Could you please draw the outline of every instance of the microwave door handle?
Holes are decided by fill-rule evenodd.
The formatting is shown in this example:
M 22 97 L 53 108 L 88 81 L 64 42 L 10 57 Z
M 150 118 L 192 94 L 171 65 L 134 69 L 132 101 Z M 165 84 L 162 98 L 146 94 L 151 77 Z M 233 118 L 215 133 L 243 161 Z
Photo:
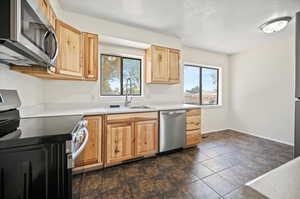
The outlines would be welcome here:
M 54 56 L 50 58 L 50 63 L 53 64 L 57 58 L 59 51 L 59 43 L 56 35 L 54 31 L 51 30 L 51 32 L 55 41 L 55 47 L 56 45 Z
M 85 138 L 85 139 L 82 144 L 77 150 L 78 151 L 74 151 L 72 155 L 73 160 L 75 160 L 78 156 L 84 149 L 88 141 L 89 135 L 87 128 L 83 128 L 80 130 L 82 130 L 85 135 L 84 134 Z
M 50 33 L 50 31 L 46 31 L 42 38 L 42 44 L 43 46 L 42 47 L 44 51 L 46 51 L 46 47 L 45 42 L 46 39 Z
M 47 37 L 51 34 L 53 36 L 55 43 L 55 51 L 53 56 L 51 57 L 50 58 L 50 62 L 52 65 L 55 61 L 58 55 L 59 49 L 58 44 L 59 46 L 57 37 L 54 31 L 50 29 L 51 30 L 49 30 L 44 34 L 43 39 L 43 47 L 44 51 L 46 51 L 46 47 L 45 43 L 46 43 L 45 41 Z

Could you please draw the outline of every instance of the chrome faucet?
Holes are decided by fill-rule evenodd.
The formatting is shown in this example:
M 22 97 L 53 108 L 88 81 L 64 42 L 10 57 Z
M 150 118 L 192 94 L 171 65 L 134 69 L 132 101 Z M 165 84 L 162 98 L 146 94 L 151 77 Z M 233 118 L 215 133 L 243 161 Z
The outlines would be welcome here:
M 132 82 L 131 78 L 127 78 L 126 83 L 126 88 L 125 97 L 125 101 L 124 106 L 127 107 L 128 107 L 131 102 L 132 104 L 132 98 L 133 100 L 132 93 Z M 129 100 L 128 94 L 128 89 L 130 92 L 130 94 L 131 96 Z M 128 88 L 129 85 L 129 90 Z

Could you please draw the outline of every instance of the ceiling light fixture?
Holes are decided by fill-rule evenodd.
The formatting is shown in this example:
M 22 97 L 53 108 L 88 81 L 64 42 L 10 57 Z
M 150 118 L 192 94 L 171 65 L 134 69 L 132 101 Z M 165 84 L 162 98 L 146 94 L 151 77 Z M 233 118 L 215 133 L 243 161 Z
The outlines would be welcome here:
M 265 33 L 271 33 L 278 32 L 285 28 L 290 21 L 291 21 L 292 17 L 288 16 L 284 16 L 286 17 L 282 17 L 271 20 L 265 23 L 258 27 Z

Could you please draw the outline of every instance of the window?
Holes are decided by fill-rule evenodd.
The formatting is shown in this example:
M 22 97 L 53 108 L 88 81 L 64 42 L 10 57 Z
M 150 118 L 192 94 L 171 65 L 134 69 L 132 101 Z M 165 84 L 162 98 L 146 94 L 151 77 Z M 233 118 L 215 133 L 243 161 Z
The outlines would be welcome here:
M 219 69 L 215 68 L 204 67 L 198 66 L 189 65 L 185 65 L 184 68 L 184 85 L 185 99 L 185 103 L 189 104 L 210 105 L 218 105 L 219 91 Z
M 132 95 L 139 96 L 141 95 L 141 59 L 131 58 L 118 56 L 108 55 L 101 55 L 101 96 L 122 96 L 126 94 L 127 79 L 131 79 L 131 91 Z M 129 84 L 127 88 L 130 88 Z

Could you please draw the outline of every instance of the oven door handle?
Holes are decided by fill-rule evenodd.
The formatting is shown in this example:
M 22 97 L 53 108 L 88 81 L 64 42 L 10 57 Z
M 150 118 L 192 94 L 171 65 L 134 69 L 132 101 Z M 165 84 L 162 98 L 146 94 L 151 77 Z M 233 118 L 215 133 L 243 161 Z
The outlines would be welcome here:
M 74 151 L 72 155 L 73 160 L 75 160 L 78 156 L 84 149 L 88 141 L 89 135 L 87 128 L 83 127 L 85 128 L 81 128 L 81 130 L 84 134 L 85 139 L 82 144 L 77 150 L 78 151 Z

